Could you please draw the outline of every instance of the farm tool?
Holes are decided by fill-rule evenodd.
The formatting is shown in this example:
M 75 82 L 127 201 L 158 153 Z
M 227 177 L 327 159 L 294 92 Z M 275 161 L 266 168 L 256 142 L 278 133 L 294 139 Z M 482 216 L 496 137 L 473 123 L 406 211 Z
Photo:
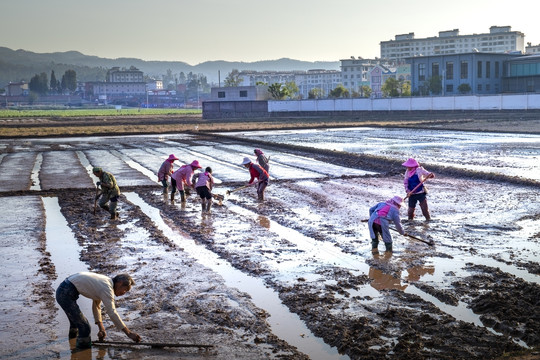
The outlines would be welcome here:
M 433 177 L 434 177 L 433 173 L 431 173 L 423 180 L 409 192 L 407 194 L 404 198 L 403 200 L 405 200 L 411 196 L 419 187 L 423 185 L 424 182 Z
M 111 346 L 149 346 L 153 348 L 178 347 L 179 348 L 196 347 L 202 349 L 202 348 L 206 349 L 213 348 L 213 345 L 201 344 L 189 344 L 167 343 L 140 342 L 133 342 L 113 341 L 109 341 L 100 340 L 93 342 L 94 345 Z
M 429 245 L 432 246 L 435 244 L 433 240 L 425 240 L 415 236 L 405 233 L 404 236 L 406 236 Z M 398 232 L 398 230 L 391 227 L 388 228 L 393 231 Z
M 97 202 L 100 196 L 99 191 L 100 190 L 99 187 L 96 187 L 96 193 L 95 198 L 93 211 L 93 215 L 96 215 Z
M 237 188 L 232 190 L 227 190 L 226 194 L 229 195 L 240 190 L 244 189 L 253 185 L 257 183 L 251 183 L 253 184 L 248 184 Z

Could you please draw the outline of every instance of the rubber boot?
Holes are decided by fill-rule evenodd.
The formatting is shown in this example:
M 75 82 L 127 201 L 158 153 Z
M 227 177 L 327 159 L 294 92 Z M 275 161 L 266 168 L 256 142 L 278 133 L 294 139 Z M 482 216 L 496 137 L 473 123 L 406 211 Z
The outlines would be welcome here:
M 203 199 L 201 203 L 202 211 L 205 212 L 207 207 L 205 199 L 204 201 Z
M 78 337 L 76 341 L 76 348 L 81 349 L 86 349 L 91 348 L 92 344 L 91 341 L 91 337 Z
M 408 208 L 408 220 L 413 220 L 415 211 L 415 208 Z
M 113 212 L 115 213 L 111 213 L 111 215 L 110 219 L 113 220 L 118 219 L 119 215 L 119 213 L 117 212 Z
M 209 200 L 207 200 L 207 206 L 206 211 L 209 212 L 210 212 L 211 208 L 213 203 L 211 199 Z
M 186 202 L 186 198 L 185 193 L 184 191 L 180 191 L 181 201 L 182 202 Z
M 426 220 L 431 220 L 431 219 L 428 206 L 427 200 L 424 200 L 424 201 L 420 203 L 420 206 L 422 213 Z
M 385 241 L 386 252 L 390 252 L 394 251 L 392 249 L 392 243 L 386 243 Z
M 171 193 L 171 203 L 174 203 L 175 197 L 175 193 Z
M 110 209 L 108 205 L 105 205 L 101 206 L 100 204 L 100 207 L 110 213 Z
M 79 332 L 78 329 L 79 328 L 70 328 L 69 331 L 68 337 L 69 339 L 73 339 L 77 337 Z
M 376 252 L 378 251 L 378 247 L 379 241 L 376 239 L 372 239 L 372 252 Z

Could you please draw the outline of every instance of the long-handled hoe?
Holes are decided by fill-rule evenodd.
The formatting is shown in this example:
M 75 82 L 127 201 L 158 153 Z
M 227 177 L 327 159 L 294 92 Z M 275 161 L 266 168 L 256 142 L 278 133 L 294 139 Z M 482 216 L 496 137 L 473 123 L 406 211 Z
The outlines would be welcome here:
M 97 202 L 99 197 L 98 194 L 99 196 L 99 187 L 97 187 L 96 190 L 95 200 L 94 202 L 93 215 L 96 215 Z

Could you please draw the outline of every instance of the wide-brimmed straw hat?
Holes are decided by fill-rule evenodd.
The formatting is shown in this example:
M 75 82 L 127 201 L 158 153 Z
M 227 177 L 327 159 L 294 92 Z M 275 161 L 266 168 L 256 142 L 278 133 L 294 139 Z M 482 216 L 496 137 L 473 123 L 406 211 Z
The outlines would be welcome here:
M 402 164 L 402 166 L 407 167 L 411 167 L 411 168 L 415 167 L 419 167 L 419 163 L 413 158 L 409 158 L 407 161 Z
M 202 168 L 199 163 L 198 160 L 194 160 L 190 165 L 195 168 Z
M 245 165 L 250 163 L 252 162 L 248 157 L 244 157 L 243 161 L 242 161 L 241 165 Z
M 179 160 L 174 154 L 170 154 L 167 160 L 170 161 Z

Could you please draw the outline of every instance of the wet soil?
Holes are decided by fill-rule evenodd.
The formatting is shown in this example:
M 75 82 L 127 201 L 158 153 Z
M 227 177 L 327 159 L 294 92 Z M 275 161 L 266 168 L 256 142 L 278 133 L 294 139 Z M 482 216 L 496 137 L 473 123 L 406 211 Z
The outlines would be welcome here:
M 127 326 L 141 334 L 145 341 L 200 343 L 215 345 L 210 351 L 121 348 L 95 349 L 87 358 L 116 358 L 309 359 L 307 354 L 274 333 L 269 323 L 269 312 L 255 305 L 250 295 L 225 284 L 223 278 L 184 251 L 183 241 L 194 241 L 239 270 L 263 281 L 292 313 L 297 314 L 314 335 L 350 359 L 474 359 L 515 358 L 525 351 L 527 359 L 537 359 L 540 342 L 540 242 L 540 193 L 535 182 L 496 176 L 473 176 L 455 168 L 437 168 L 437 177 L 429 189 L 434 221 L 417 220 L 402 223 L 407 233 L 435 241 L 435 247 L 395 234 L 394 253 L 372 252 L 363 221 L 370 206 L 402 191 L 399 163 L 394 160 L 297 146 L 281 146 L 283 153 L 377 173 L 369 175 L 327 175 L 316 178 L 273 178 L 263 204 L 257 201 L 253 189 L 227 196 L 222 206 L 215 204 L 210 214 L 201 213 L 199 200 L 192 194 L 185 205 L 164 197 L 157 183 L 151 186 L 145 176 L 128 167 L 119 170 L 131 183 L 121 186 L 120 219 L 112 222 L 102 209 L 93 214 L 94 192 L 86 167 L 73 151 L 83 152 L 91 164 L 109 155 L 91 149 L 93 145 L 67 141 L 62 146 L 9 143 L 1 164 L 22 174 L 20 181 L 3 182 L 0 191 L 7 208 L 18 210 L 0 222 L 3 253 L 2 277 L 5 282 L 0 330 L 1 358 L 65 358 L 54 346 L 57 341 L 67 342 L 67 333 L 50 333 L 64 314 L 55 307 L 53 282 L 58 278 L 55 266 L 45 248 L 44 215 L 39 195 L 57 196 L 61 211 L 82 250 L 79 258 L 90 270 L 110 275 L 128 271 L 138 283 L 126 296 L 116 299 Z M 161 143 L 149 139 L 116 141 L 101 146 L 124 162 L 137 157 L 125 155 L 132 149 L 167 147 L 162 155 L 184 146 L 195 152 L 202 143 L 216 150 L 228 145 L 237 147 L 237 158 L 243 157 L 241 146 L 260 147 L 245 137 L 192 134 L 187 138 Z M 167 235 L 152 216 L 128 199 L 135 195 L 155 210 L 178 237 Z M 29 191 L 31 174 L 37 151 L 42 153 L 41 191 Z M 225 175 L 216 193 L 242 186 L 248 175 L 244 179 L 230 180 Z M 27 334 L 23 344 L 12 341 L 22 330 L 37 323 L 37 332 Z M 109 340 L 127 340 L 107 322 Z M 22 232 L 24 220 L 34 225 L 31 232 Z M 276 153 L 280 145 L 263 144 Z M 62 151 L 63 165 L 54 151 Z M 72 172 L 58 171 L 68 165 Z

